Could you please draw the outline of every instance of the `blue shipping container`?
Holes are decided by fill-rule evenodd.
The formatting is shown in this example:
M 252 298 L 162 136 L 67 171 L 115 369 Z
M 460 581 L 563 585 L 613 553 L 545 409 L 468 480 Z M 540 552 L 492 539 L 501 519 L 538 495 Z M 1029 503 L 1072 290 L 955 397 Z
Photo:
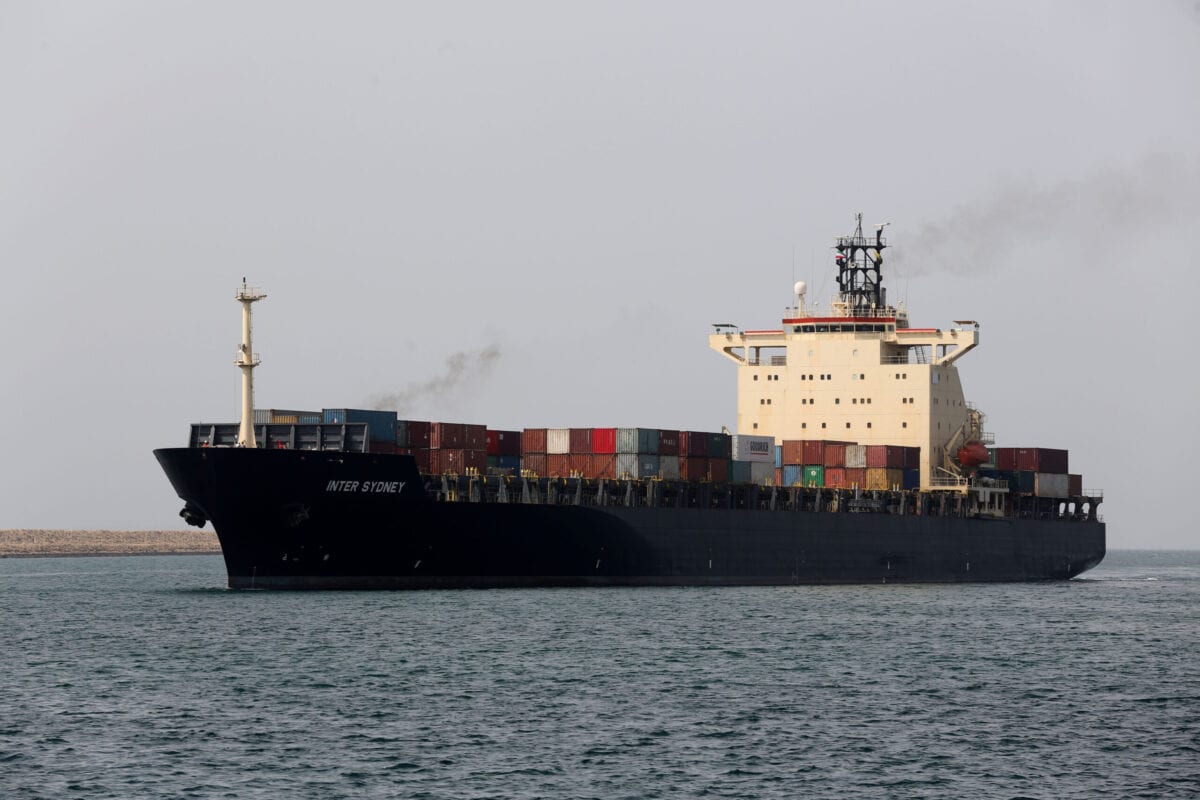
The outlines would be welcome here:
M 395 443 L 397 439 L 397 417 L 395 411 L 389 411 L 358 409 L 331 409 L 327 408 L 322 411 L 324 422 L 332 424 L 361 423 L 366 423 L 368 427 L 370 440 L 375 441 Z
M 751 462 L 747 461 L 732 460 L 731 463 L 729 480 L 734 483 L 748 483 L 752 482 L 751 473 Z
M 784 486 L 793 486 L 802 485 L 804 476 L 803 470 L 803 466 L 795 465 L 787 465 L 782 467 L 783 472 L 782 474 Z
M 774 454 L 774 464 L 775 468 L 782 468 L 782 446 L 776 444 Z
M 904 490 L 917 489 L 920 487 L 920 468 L 910 468 L 903 471 L 902 487 Z

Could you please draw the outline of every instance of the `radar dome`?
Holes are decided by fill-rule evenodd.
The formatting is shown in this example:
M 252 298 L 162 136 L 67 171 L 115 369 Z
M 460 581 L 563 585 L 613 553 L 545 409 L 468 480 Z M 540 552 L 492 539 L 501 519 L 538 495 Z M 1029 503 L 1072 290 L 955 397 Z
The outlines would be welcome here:
M 800 295 L 804 295 L 806 292 L 807 286 L 804 281 L 797 281 L 794 285 L 794 290 L 795 294 Z

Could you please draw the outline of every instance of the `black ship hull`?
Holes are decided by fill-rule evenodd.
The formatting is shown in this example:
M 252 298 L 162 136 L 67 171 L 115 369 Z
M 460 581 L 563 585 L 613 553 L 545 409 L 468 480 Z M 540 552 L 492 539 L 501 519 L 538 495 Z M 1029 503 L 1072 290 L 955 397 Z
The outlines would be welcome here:
M 983 582 L 1069 579 L 1100 563 L 1105 553 L 1104 523 L 1064 519 L 974 518 L 958 516 L 723 508 L 658 507 L 521 502 L 519 495 L 510 502 L 439 502 L 431 499 L 411 457 L 362 453 L 224 448 L 176 448 L 154 452 L 194 521 L 210 520 L 220 540 L 231 588 L 312 589 L 403 589 L 536 586 L 673 585 L 768 585 L 904 582 Z

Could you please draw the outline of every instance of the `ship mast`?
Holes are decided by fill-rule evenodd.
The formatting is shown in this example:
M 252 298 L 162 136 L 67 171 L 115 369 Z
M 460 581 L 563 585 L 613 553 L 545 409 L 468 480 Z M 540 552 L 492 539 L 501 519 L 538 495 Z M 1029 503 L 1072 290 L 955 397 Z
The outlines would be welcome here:
M 864 236 L 862 228 L 862 213 L 857 213 L 857 228 L 853 235 L 837 237 L 835 248 L 837 252 L 835 260 L 838 267 L 839 301 L 847 311 L 849 316 L 869 316 L 868 311 L 886 308 L 886 290 L 882 287 L 881 270 L 883 259 L 883 250 L 888 246 L 882 237 L 883 229 L 888 223 L 878 224 L 874 241 Z
M 242 407 L 238 443 L 238 447 L 257 447 L 253 422 L 253 369 L 260 364 L 260 359 L 253 351 L 251 338 L 252 334 L 251 317 L 253 303 L 266 297 L 266 293 L 258 288 L 248 286 L 244 277 L 243 283 L 234 297 L 242 304 L 242 340 L 234 363 L 242 371 Z

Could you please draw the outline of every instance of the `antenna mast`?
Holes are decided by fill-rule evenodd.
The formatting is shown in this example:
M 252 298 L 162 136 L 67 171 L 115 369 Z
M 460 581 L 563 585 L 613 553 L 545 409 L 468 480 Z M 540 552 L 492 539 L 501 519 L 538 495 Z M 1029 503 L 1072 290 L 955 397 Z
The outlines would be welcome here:
M 259 358 L 253 351 L 251 338 L 252 334 L 251 317 L 253 303 L 266 297 L 266 293 L 260 288 L 248 287 L 244 276 L 243 283 L 234 297 L 242 304 L 242 340 L 234 363 L 242 371 L 242 408 L 238 441 L 239 447 L 257 447 L 253 422 L 253 369 L 261 363 Z
M 882 287 L 881 273 L 883 250 L 888 246 L 882 236 L 883 228 L 890 223 L 878 224 L 874 241 L 864 236 L 862 228 L 862 213 L 857 213 L 857 226 L 853 235 L 838 237 L 835 246 L 837 253 L 835 260 L 839 269 L 838 281 L 840 302 L 845 303 L 852 314 L 886 307 L 886 290 Z

